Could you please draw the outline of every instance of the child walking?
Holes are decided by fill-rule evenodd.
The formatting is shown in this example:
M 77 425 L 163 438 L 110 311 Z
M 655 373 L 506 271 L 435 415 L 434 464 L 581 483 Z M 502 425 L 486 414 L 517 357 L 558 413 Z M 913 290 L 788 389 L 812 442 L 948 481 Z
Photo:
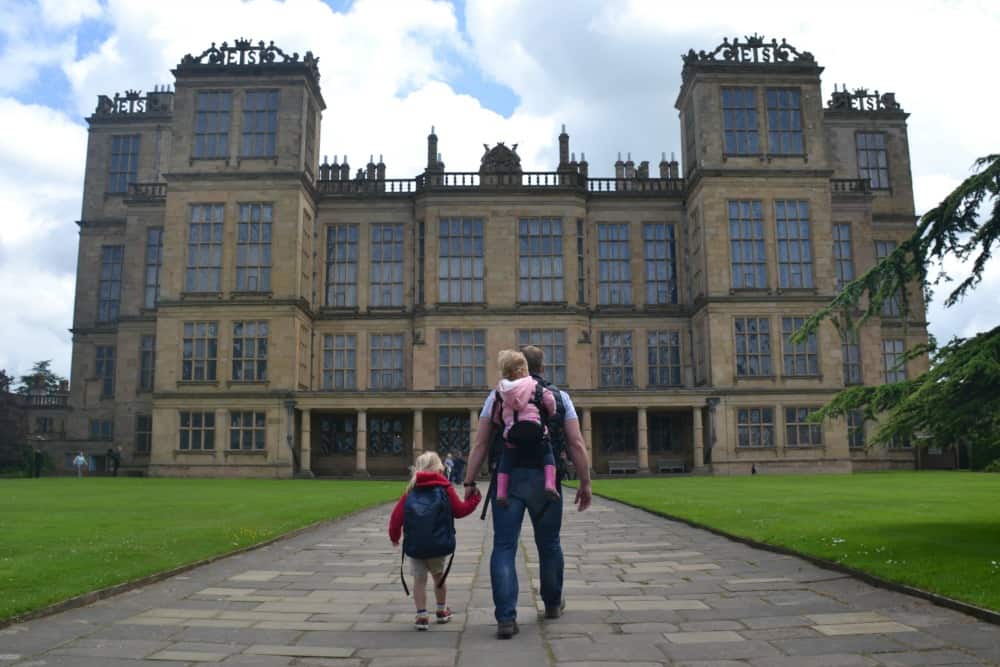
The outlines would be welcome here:
M 416 606 L 415 628 L 421 631 L 428 631 L 430 618 L 427 608 L 426 585 L 429 572 L 435 584 L 436 623 L 448 623 L 453 615 L 446 603 L 447 589 L 444 582 L 451 565 L 445 566 L 446 557 L 454 554 L 456 543 L 455 538 L 454 519 L 467 516 L 477 508 L 480 498 L 478 490 L 466 500 L 462 500 L 444 474 L 444 464 L 435 452 L 425 452 L 416 459 L 413 474 L 406 491 L 393 509 L 389 524 L 389 537 L 395 547 L 403 536 L 403 553 L 410 559 L 414 601 Z
M 514 465 L 515 458 L 522 454 L 537 461 L 540 452 L 543 466 L 545 493 L 553 499 L 558 499 L 555 460 L 547 428 L 548 419 L 555 415 L 556 405 L 554 394 L 530 376 L 526 357 L 518 350 L 502 350 L 497 358 L 502 377 L 496 389 L 493 421 L 502 427 L 503 445 L 497 467 L 496 501 L 503 507 L 509 506 L 508 497 L 510 472 Z

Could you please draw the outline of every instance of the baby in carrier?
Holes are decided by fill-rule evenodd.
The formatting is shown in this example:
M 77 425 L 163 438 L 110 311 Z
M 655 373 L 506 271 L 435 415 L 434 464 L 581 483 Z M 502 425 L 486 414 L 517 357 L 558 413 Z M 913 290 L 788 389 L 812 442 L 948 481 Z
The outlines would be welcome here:
M 555 500 L 559 498 L 556 482 L 556 467 L 552 448 L 548 436 L 547 422 L 556 413 L 556 402 L 552 392 L 542 386 L 529 374 L 527 360 L 521 352 L 514 350 L 504 350 L 499 353 L 498 362 L 502 377 L 496 388 L 493 421 L 502 427 L 503 445 L 497 466 L 496 501 L 503 507 L 508 506 L 508 494 L 510 473 L 516 459 L 521 455 L 537 460 L 540 452 L 544 475 L 545 493 Z

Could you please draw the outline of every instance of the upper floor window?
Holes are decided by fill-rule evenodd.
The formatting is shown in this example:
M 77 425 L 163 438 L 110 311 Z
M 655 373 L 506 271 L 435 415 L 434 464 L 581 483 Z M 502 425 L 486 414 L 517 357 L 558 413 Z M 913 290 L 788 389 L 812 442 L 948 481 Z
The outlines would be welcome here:
M 237 230 L 236 291 L 271 291 L 271 250 L 273 205 L 268 203 L 262 204 L 240 204 L 239 209 L 239 220 Z
M 110 398 L 114 397 L 115 385 L 115 346 L 96 346 L 95 375 L 100 382 L 101 390 L 101 398 Z
M 807 201 L 779 201 L 774 202 L 777 231 L 778 282 L 779 288 L 810 288 L 814 286 L 810 236 L 809 205 Z
M 479 218 L 443 218 L 439 224 L 439 278 L 438 299 L 439 303 L 484 303 L 484 255 L 483 220 Z
M 646 296 L 646 305 L 677 304 L 677 280 L 675 234 L 674 225 L 665 223 L 648 223 L 643 225 Z
M 372 224 L 370 231 L 371 244 L 370 251 L 370 307 L 403 307 L 404 248 L 403 237 L 403 224 L 393 224 Z
M 632 293 L 629 244 L 629 226 L 626 222 L 612 224 L 598 224 L 598 284 L 599 290 L 598 301 L 599 305 L 628 305 L 632 303 Z
M 814 376 L 819 375 L 817 336 L 815 332 L 811 333 L 805 342 L 794 344 L 791 340 L 792 335 L 803 326 L 806 318 L 798 317 L 784 317 L 782 321 L 784 376 Z
M 761 289 L 767 287 L 766 260 L 762 214 L 762 206 L 759 200 L 728 201 L 729 217 L 732 285 L 733 289 L 748 288 Z
M 124 245 L 101 246 L 101 261 L 98 296 L 98 312 L 97 321 L 102 322 L 113 322 L 118 320 L 120 307 L 122 284 Z
M 472 330 L 443 329 L 438 331 L 439 355 L 439 369 L 438 386 L 443 387 L 482 387 L 486 385 L 486 331 L 482 329 Z
M 801 94 L 798 89 L 767 89 L 766 94 L 768 121 L 768 130 L 769 154 L 800 155 L 804 153 L 802 119 L 800 98 Z
M 229 141 L 230 115 L 232 103 L 232 93 L 227 91 L 197 92 L 196 101 L 193 158 L 226 158 L 229 154 Z
M 404 375 L 403 334 L 373 334 L 369 337 L 370 347 L 370 389 L 405 389 Z
M 335 334 L 333 335 L 325 335 L 323 341 L 323 388 L 327 390 L 352 390 L 357 388 L 356 378 L 357 357 L 356 334 Z
M 647 333 L 648 351 L 648 386 L 681 386 L 680 337 L 679 331 L 673 330 L 666 331 L 651 331 Z
M 233 323 L 232 363 L 232 380 L 239 382 L 259 382 L 267 380 L 267 368 L 269 327 L 267 321 L 238 321 Z
M 216 367 L 218 355 L 218 322 L 185 322 L 183 326 L 182 351 L 182 381 L 216 381 Z
M 835 262 L 836 282 L 836 290 L 841 292 L 845 285 L 854 279 L 854 272 L 853 253 L 851 235 L 851 225 L 844 223 L 839 223 L 833 225 L 833 253 Z
M 722 98 L 724 141 L 724 153 L 734 155 L 750 155 L 759 153 L 758 122 L 756 104 L 756 91 L 752 88 L 722 88 Z M 693 146 L 693 109 L 691 119 L 686 125 L 690 126 L 690 142 Z M 694 155 L 692 150 L 688 155 Z
M 144 308 L 155 308 L 160 297 L 160 274 L 162 265 L 163 245 L 163 228 L 155 227 L 147 230 L 145 262 L 144 291 Z
M 519 347 L 530 345 L 540 348 L 543 352 L 544 358 L 544 374 L 556 385 L 563 386 L 567 385 L 566 366 L 566 337 L 565 330 L 559 329 L 519 329 L 517 333 L 517 341 Z
M 357 307 L 358 249 L 358 224 L 338 224 L 327 227 L 326 270 L 326 306 L 331 307 Z
M 547 303 L 564 301 L 564 268 L 562 234 L 562 220 L 558 218 L 528 218 L 519 220 L 519 284 L 518 301 L 522 303 Z
M 185 289 L 191 292 L 221 292 L 222 242 L 223 232 L 224 206 L 220 204 L 199 204 L 190 206 L 190 218 L 188 244 L 188 256 Z
M 139 384 L 139 391 L 145 392 L 149 392 L 153 391 L 155 380 L 155 335 L 142 335 L 140 343 L 140 361 Z
M 772 368 L 769 323 L 768 318 L 742 317 L 737 317 L 735 324 L 736 376 L 741 377 L 772 376 Z
M 113 420 L 107 419 L 92 419 L 89 421 L 90 431 L 90 440 L 98 440 L 109 441 L 113 440 Z
M 582 219 L 577 219 L 576 224 L 576 241 L 577 263 L 577 299 L 579 304 L 586 304 L 586 280 L 587 274 L 585 258 L 585 235 L 583 221 Z
M 425 260 L 426 230 L 424 221 L 417 222 L 417 236 L 416 241 L 417 245 L 416 256 L 416 303 L 422 305 L 425 303 Z
M 880 132 L 857 132 L 856 137 L 856 144 L 859 174 L 859 178 L 869 180 L 871 189 L 886 189 L 890 187 L 885 134 Z
M 632 331 L 605 331 L 600 333 L 599 359 L 600 387 L 630 387 L 634 385 L 634 366 L 632 340 Z
M 277 90 L 263 90 L 246 92 L 243 112 L 242 145 L 241 156 L 246 157 L 273 157 L 277 155 L 276 144 L 278 99 L 279 95 Z
M 902 287 L 893 294 L 885 298 L 881 307 L 881 315 L 884 317 L 900 317 L 902 314 Z M 881 261 L 893 253 L 897 248 L 897 244 L 895 241 L 875 240 L 875 249 L 876 261 Z
M 131 135 L 112 135 L 107 192 L 112 193 L 127 193 L 129 183 L 136 182 L 137 178 L 138 156 L 139 151 L 140 135 L 135 134 Z
M 905 381 L 907 376 L 904 358 L 904 354 L 905 348 L 903 339 L 884 339 L 882 345 L 883 378 L 885 383 L 892 383 Z

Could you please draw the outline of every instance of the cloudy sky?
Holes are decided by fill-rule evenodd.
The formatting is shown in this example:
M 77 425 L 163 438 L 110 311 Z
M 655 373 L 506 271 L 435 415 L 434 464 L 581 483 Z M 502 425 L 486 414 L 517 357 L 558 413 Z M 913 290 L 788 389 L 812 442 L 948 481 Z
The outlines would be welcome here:
M 420 0 L 249 0 L 0 0 L 0 260 L 0 310 L 7 314 L 0 338 L 0 367 L 19 375 L 36 360 L 52 358 L 55 371 L 68 376 L 74 277 L 86 136 L 85 117 L 93 111 L 97 95 L 171 82 L 170 70 L 183 55 L 235 37 L 271 40 L 286 50 L 318 54 L 327 108 L 322 129 L 323 154 L 347 156 L 355 167 L 382 152 L 390 177 L 410 177 L 422 170 L 427 132 L 435 124 L 447 169 L 476 170 L 483 143 L 517 142 L 526 169 L 554 169 L 559 125 L 566 123 L 573 152 L 585 151 L 594 176 L 608 176 L 618 150 L 655 164 L 663 151 L 680 153 L 675 97 L 679 89 L 682 52 L 715 47 L 723 38 L 755 33 L 777 37 L 813 53 L 822 66 L 825 98 L 835 82 L 893 92 L 907 112 L 918 213 L 928 209 L 967 175 L 975 157 L 1000 150 L 1000 88 L 990 81 L 1000 23 L 1000 4 L 993 0 L 823 3 L 779 2 L 665 2 L 661 0 L 444 1 Z M 1000 262 L 995 262 L 985 284 L 962 305 L 945 312 L 936 303 L 931 310 L 932 331 L 942 340 L 996 326 L 1000 309 Z

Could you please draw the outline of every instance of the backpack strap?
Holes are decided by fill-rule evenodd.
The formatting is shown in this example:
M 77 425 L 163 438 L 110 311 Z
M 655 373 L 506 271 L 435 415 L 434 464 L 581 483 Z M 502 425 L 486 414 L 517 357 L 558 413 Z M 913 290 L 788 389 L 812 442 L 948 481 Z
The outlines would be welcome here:
M 407 585 L 405 580 L 404 571 L 405 553 L 401 551 L 400 574 L 401 581 L 405 594 L 409 597 L 410 593 Z
M 543 427 L 548 427 L 549 416 L 544 406 L 543 397 L 545 388 L 542 383 L 536 379 L 536 383 L 533 395 L 530 402 L 536 406 L 539 412 L 540 420 Z
M 455 555 L 454 551 L 450 556 L 449 561 L 443 574 L 441 578 L 437 585 L 437 589 L 443 587 L 448 576 L 450 572 Z

